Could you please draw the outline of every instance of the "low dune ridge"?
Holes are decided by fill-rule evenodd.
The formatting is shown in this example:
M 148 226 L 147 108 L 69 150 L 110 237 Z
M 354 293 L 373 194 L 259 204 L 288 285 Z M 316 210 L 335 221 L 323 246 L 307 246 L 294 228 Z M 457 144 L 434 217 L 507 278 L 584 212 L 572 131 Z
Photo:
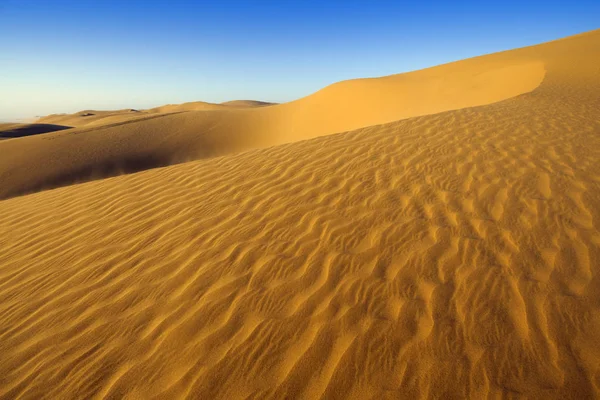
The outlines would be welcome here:
M 179 104 L 170 104 L 157 107 L 148 110 L 149 112 L 158 113 L 167 113 L 189 111 L 202 111 L 219 110 L 223 110 L 229 108 L 225 105 L 206 102 L 200 101 L 190 102 Z
M 139 112 L 137 110 L 129 109 L 125 109 L 121 110 L 113 110 L 109 111 L 97 110 L 83 110 L 73 114 L 54 114 L 39 118 L 35 123 L 42 123 L 59 124 L 72 127 L 80 127 L 97 124 L 102 124 L 106 119 L 114 121 L 116 119 L 120 121 L 128 120 L 137 117 Z
M 297 102 L 245 110 L 180 111 L 98 129 L 80 128 L 1 142 L 4 195 L 24 182 L 44 182 L 69 166 L 104 165 L 104 158 L 147 154 L 182 163 L 7 199 L 0 202 L 0 398 L 144 398 L 271 399 L 526 398 L 573 399 L 600 398 L 600 30 L 547 44 L 490 55 L 389 78 L 340 83 Z M 395 96 L 383 97 L 369 110 L 366 95 L 389 86 L 395 89 L 413 87 L 415 104 L 399 96 L 397 115 L 385 107 Z M 36 145 L 56 157 L 56 164 L 31 164 L 39 154 Z M 331 135 L 327 131 L 365 123 L 374 124 Z M 425 101 L 436 93 L 448 93 L 449 99 L 433 98 L 440 108 Z M 361 114 L 336 123 L 344 109 Z M 297 125 L 287 120 L 286 110 L 297 110 Z M 249 121 L 255 124 L 242 131 L 228 131 Z M 35 167 L 42 165 L 53 173 L 45 175 Z
M 231 101 L 227 101 L 220 104 L 232 107 L 248 108 L 255 107 L 263 107 L 267 106 L 276 105 L 277 103 L 268 102 L 253 100 L 233 100 Z
M 234 100 L 218 104 L 200 101 L 177 104 L 170 104 L 143 110 L 133 109 L 111 110 L 83 110 L 73 114 L 54 114 L 39 118 L 36 123 L 50 123 L 54 124 L 59 123 L 73 127 L 80 127 L 101 126 L 110 125 L 117 122 L 133 121 L 137 119 L 142 119 L 149 114 L 168 114 L 187 111 L 199 111 L 222 110 L 232 108 L 247 108 L 262 107 L 276 104 L 255 100 Z

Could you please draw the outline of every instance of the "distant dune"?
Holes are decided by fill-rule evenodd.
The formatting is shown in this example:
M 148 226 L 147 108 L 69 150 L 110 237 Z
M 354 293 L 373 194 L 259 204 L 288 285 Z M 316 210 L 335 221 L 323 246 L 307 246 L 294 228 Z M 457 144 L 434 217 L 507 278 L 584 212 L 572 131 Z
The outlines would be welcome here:
M 221 103 L 222 105 L 226 105 L 228 106 L 245 108 L 256 107 L 261 107 L 273 105 L 275 105 L 278 103 L 274 103 L 252 100 L 232 100 L 234 101 L 230 101 Z
M 276 105 L 249 102 L 219 105 L 197 102 L 139 111 L 87 112 L 45 118 L 37 122 L 75 127 L 67 130 L 0 141 L 0 155 L 0 302 L 0 398 L 93 398 L 304 399 L 499 398 L 583 399 L 600 397 L 600 30 L 544 44 L 478 57 L 405 74 L 340 82 L 294 102 Z

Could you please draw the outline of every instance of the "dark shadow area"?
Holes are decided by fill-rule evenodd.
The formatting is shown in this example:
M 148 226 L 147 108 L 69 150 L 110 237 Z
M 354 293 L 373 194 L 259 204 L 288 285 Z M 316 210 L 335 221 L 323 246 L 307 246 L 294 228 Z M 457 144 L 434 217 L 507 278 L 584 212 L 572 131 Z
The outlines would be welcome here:
M 23 137 L 47 133 L 57 131 L 73 128 L 69 126 L 56 125 L 52 124 L 29 124 L 31 125 L 20 126 L 16 128 L 2 131 L 0 131 L 0 139 L 15 138 Z
M 39 178 L 36 181 L 28 183 L 4 192 L 0 188 L 0 200 L 6 199 L 52 189 L 106 178 L 138 172 L 155 168 L 167 166 L 173 164 L 169 157 L 158 155 L 138 154 L 140 155 L 131 156 L 121 160 L 115 160 L 107 159 L 95 164 L 85 166 L 60 173 L 51 178 L 47 178 L 41 183 Z

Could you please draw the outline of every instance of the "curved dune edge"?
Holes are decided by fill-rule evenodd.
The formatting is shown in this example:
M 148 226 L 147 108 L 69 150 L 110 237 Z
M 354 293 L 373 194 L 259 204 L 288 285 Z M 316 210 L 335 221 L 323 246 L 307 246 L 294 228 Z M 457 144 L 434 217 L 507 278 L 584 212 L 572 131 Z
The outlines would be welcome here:
M 543 57 L 524 56 L 516 51 L 484 56 L 414 72 L 384 77 L 340 82 L 304 98 L 289 103 L 265 106 L 259 102 L 235 102 L 231 105 L 221 105 L 199 102 L 171 105 L 145 111 L 125 110 L 113 114 L 100 112 L 83 112 L 73 116 L 53 116 L 40 122 L 80 126 L 68 132 L 3 142 L 3 151 L 10 155 L 0 161 L 0 176 L 4 183 L 0 189 L 0 199 L 61 186 L 177 163 L 288 143 L 406 118 L 501 101 L 534 90 L 544 80 L 545 66 Z
M 287 114 L 289 125 L 285 131 L 289 133 L 288 140 L 300 140 L 319 136 L 329 133 L 341 132 L 403 119 L 469 107 L 485 105 L 505 100 L 535 90 L 543 81 L 545 74 L 544 62 L 536 61 L 520 63 L 516 61 L 492 63 L 486 63 L 485 58 L 480 60 L 468 60 L 414 72 L 379 78 L 351 80 L 332 85 L 308 97 L 280 106 L 282 112 Z

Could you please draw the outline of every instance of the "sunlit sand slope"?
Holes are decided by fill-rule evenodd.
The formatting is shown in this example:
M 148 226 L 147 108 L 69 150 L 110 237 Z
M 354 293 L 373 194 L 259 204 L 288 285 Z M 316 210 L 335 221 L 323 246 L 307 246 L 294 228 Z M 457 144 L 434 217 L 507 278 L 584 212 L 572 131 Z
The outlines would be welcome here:
M 204 399 L 293 398 L 512 398 L 579 399 L 600 397 L 600 68 L 598 33 L 554 44 L 577 59 L 557 56 L 546 64 L 546 79 L 536 91 L 494 104 L 419 117 L 310 140 L 66 187 L 0 202 L 0 398 L 200 398 Z
M 571 49 L 571 43 L 581 44 L 579 38 L 572 38 L 563 44 L 558 42 L 474 58 L 414 72 L 373 79 L 359 79 L 337 83 L 302 99 L 279 105 L 249 101 L 216 104 L 197 102 L 159 107 L 141 113 L 129 110 L 107 113 L 88 111 L 69 116 L 50 116 L 38 122 L 79 127 L 62 133 L 2 142 L 0 150 L 10 156 L 0 160 L 0 176 L 4 183 L 0 189 L 0 199 L 58 186 L 192 160 L 217 156 L 292 142 L 412 117 L 492 103 L 530 92 L 540 85 L 549 68 L 562 60 L 573 61 L 582 56 L 589 57 L 587 53 Z M 596 41 L 587 41 L 583 45 L 585 52 L 589 52 Z

